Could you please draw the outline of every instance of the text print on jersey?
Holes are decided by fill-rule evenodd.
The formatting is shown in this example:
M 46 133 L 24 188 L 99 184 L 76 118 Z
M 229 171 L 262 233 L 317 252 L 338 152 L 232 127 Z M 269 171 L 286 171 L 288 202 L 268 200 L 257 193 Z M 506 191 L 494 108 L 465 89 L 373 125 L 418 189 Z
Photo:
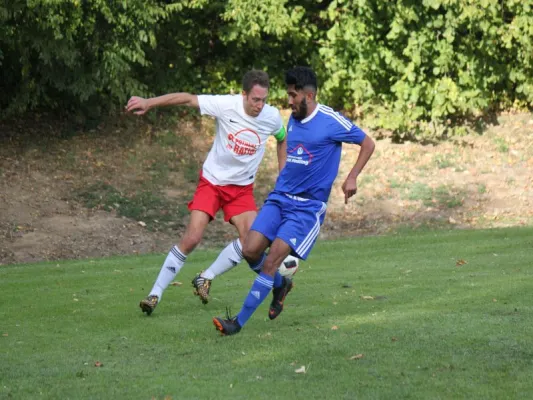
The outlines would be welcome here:
M 255 154 L 261 145 L 261 140 L 259 136 L 255 131 L 248 129 L 244 129 L 233 134 L 229 133 L 227 148 L 231 150 L 238 155 L 251 155 Z
M 311 163 L 313 156 L 301 143 L 294 148 L 289 151 L 287 155 L 287 162 L 305 165 L 307 166 Z

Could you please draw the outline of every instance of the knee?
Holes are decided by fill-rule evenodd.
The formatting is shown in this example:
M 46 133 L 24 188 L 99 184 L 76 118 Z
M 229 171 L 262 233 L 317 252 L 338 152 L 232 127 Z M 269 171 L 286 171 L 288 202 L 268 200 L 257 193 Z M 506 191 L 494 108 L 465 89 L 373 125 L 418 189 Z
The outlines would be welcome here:
M 180 242 L 180 246 L 179 246 L 181 251 L 188 253 L 194 249 L 201 241 L 202 237 L 202 234 L 198 232 L 186 232 L 186 234 L 185 234 Z
M 245 241 L 242 248 L 243 256 L 246 260 L 250 262 L 251 261 L 253 262 L 258 260 L 261 256 L 261 251 L 256 247 L 251 245 Z

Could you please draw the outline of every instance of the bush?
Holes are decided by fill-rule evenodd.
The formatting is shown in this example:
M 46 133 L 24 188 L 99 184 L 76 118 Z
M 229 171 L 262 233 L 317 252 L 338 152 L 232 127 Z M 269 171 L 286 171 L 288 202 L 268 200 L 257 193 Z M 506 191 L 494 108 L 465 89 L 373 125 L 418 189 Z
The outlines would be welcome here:
M 239 91 L 243 72 L 253 67 L 267 70 L 272 78 L 271 103 L 285 104 L 283 71 L 297 64 L 312 65 L 320 77 L 320 101 L 353 113 L 354 118 L 362 118 L 367 127 L 390 130 L 396 139 L 413 138 L 441 138 L 465 132 L 465 123 L 475 123 L 500 110 L 515 107 L 530 107 L 533 103 L 533 11 L 530 3 L 519 0 L 399 0 L 384 2 L 377 0 L 341 0 L 317 2 L 309 0 L 266 0 L 257 4 L 246 0 L 114 1 L 95 0 L 58 2 L 53 0 L 15 0 L 0 7 L 0 63 L 3 73 L 0 88 L 5 95 L 0 99 L 1 117 L 20 114 L 29 109 L 41 108 L 100 114 L 104 109 L 121 107 L 130 95 L 153 95 L 172 91 L 219 92 Z
M 435 0 L 382 2 L 378 0 L 339 0 L 331 3 L 323 14 L 333 25 L 321 40 L 320 53 L 323 61 L 324 95 L 339 106 L 354 110 L 357 116 L 364 117 L 369 126 L 391 130 L 398 137 L 408 136 L 425 137 L 445 136 L 451 133 L 450 126 L 481 117 L 497 110 L 517 105 L 530 106 L 533 101 L 533 45 L 530 39 L 533 28 L 533 16 L 530 3 L 517 0 L 504 1 L 494 0 Z

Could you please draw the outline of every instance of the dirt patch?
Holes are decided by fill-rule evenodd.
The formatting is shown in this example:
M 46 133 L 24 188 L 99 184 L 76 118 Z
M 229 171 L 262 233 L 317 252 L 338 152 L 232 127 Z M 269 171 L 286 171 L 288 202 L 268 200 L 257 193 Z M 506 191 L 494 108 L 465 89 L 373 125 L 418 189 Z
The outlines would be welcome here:
M 12 133 L 0 151 L 0 264 L 167 251 L 178 239 L 187 221 L 186 205 L 193 193 L 199 168 L 212 140 L 210 122 L 178 123 L 178 128 L 154 127 L 137 123 L 75 136 L 68 139 L 54 138 L 33 143 Z M 326 221 L 321 232 L 321 238 L 387 233 L 406 227 L 482 228 L 533 224 L 533 117 L 529 114 L 501 115 L 498 125 L 490 128 L 481 136 L 470 136 L 437 145 L 424 145 L 412 143 L 396 144 L 387 139 L 377 141 L 376 152 L 359 182 L 359 194 L 345 206 L 341 188 L 342 180 L 355 161 L 357 146 L 345 146 L 340 173 L 331 195 Z M 150 204 L 141 204 L 137 219 L 121 216 L 125 205 L 102 202 L 90 209 L 78 194 L 80 190 L 104 182 L 125 198 L 142 190 L 157 194 L 158 211 L 171 218 L 151 214 Z M 269 143 L 269 148 L 257 180 L 256 191 L 259 205 L 272 187 L 277 174 L 274 143 Z M 209 228 L 203 247 L 221 245 L 234 237 L 234 229 L 217 218 Z M 147 227 L 141 218 L 151 218 L 152 224 Z

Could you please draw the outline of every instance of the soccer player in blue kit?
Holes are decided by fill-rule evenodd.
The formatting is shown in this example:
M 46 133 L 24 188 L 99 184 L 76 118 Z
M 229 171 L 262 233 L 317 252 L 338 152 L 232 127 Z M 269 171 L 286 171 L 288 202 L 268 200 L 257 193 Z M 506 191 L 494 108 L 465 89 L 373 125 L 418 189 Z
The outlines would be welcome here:
M 261 272 L 254 282 L 239 313 L 234 317 L 227 315 L 226 319 L 216 317 L 212 319 L 216 328 L 223 335 L 237 334 L 268 295 L 272 289 L 277 268 L 289 254 L 306 260 L 317 238 L 326 213 L 327 203 L 333 183 L 338 173 L 343 143 L 352 143 L 360 145 L 359 157 L 342 185 L 346 203 L 357 191 L 357 179 L 375 149 L 374 141 L 349 120 L 329 107 L 316 102 L 317 80 L 314 71 L 307 67 L 296 67 L 286 72 L 285 81 L 292 113 L 288 123 L 287 154 L 287 161 L 276 182 L 274 189 L 269 195 L 254 222 L 245 240 L 243 255 L 254 270 L 261 268 Z M 271 319 L 282 311 L 283 301 L 280 301 L 277 309 L 270 307 Z M 264 251 L 270 246 L 268 256 Z

